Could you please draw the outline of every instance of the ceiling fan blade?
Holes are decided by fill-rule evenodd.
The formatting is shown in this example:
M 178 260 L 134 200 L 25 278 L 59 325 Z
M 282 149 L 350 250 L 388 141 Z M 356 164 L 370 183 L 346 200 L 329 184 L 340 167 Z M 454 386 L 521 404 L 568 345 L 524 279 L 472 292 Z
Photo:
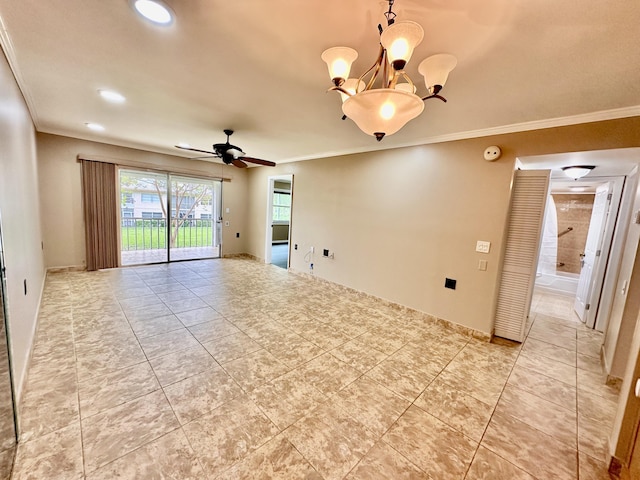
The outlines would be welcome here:
M 196 152 L 209 154 L 218 157 L 216 156 L 220 156 L 215 152 L 207 151 L 193 148 L 180 146 L 176 145 L 175 147 L 183 150 L 192 151 Z
M 247 164 L 245 163 L 241 160 L 237 159 L 233 159 L 231 162 L 233 165 L 239 168 L 247 168 Z
M 244 156 L 246 157 L 242 157 L 242 160 L 252 163 L 260 165 L 269 166 L 276 166 L 276 163 L 275 163 L 271 161 L 254 158 Z

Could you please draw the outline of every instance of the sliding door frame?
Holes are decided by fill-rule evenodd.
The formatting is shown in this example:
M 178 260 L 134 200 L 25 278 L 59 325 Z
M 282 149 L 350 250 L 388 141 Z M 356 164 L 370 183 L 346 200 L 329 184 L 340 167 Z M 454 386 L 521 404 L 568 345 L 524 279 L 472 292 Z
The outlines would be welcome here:
M 231 181 L 222 177 L 191 174 L 192 173 L 182 173 L 156 169 L 123 165 L 116 165 L 117 192 L 116 196 L 118 200 L 117 210 L 119 215 L 118 242 L 118 255 L 120 267 L 122 265 L 122 204 L 120 200 L 122 196 L 120 176 L 121 171 L 130 171 L 138 173 L 148 173 L 154 175 L 164 175 L 166 179 L 166 221 L 165 234 L 166 261 L 160 261 L 144 263 L 139 265 L 149 265 L 194 260 L 198 260 L 222 258 L 223 234 L 221 226 L 223 206 L 223 187 L 224 181 Z M 173 197 L 173 191 L 172 184 L 173 178 L 191 179 L 203 182 L 210 182 L 212 187 L 212 207 L 217 207 L 211 214 L 212 230 L 212 241 L 218 239 L 218 257 L 206 257 L 190 259 L 172 260 L 171 255 L 171 248 Z M 214 182 L 219 182 L 219 196 Z

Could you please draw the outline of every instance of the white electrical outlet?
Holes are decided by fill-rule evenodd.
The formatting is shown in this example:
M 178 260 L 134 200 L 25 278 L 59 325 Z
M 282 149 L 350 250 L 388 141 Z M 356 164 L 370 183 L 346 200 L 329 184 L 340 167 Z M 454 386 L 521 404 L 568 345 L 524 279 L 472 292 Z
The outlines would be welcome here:
M 483 253 L 489 253 L 491 243 L 487 241 L 477 241 L 476 248 L 476 252 Z

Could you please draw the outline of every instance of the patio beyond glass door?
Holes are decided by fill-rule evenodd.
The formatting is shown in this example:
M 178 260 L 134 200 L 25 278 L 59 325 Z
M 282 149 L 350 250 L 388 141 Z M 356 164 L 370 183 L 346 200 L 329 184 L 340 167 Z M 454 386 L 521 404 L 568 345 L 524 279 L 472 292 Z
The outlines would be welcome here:
M 197 179 L 186 177 L 171 176 L 171 203 L 170 260 L 185 260 L 209 258 L 216 258 L 220 256 L 220 202 L 221 182 L 207 179 Z
M 120 186 L 121 208 L 120 230 L 121 236 L 121 265 L 127 265 L 168 262 L 167 237 L 167 175 L 130 170 L 119 170 Z
M 184 177 L 131 170 L 120 170 L 121 217 L 120 221 L 121 235 L 121 265 L 134 265 L 193 259 L 216 258 L 220 256 L 221 240 L 221 181 L 215 180 Z

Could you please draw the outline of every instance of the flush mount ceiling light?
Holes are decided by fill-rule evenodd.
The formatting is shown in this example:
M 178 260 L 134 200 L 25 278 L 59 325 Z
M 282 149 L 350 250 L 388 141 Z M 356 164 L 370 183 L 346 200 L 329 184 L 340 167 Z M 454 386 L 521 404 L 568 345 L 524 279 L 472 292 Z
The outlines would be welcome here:
M 146 19 L 158 25 L 167 26 L 173 22 L 173 15 L 170 9 L 163 3 L 157 0 L 132 0 L 132 3 L 136 11 Z
M 589 174 L 595 167 L 590 165 L 578 165 L 576 166 L 570 166 L 562 167 L 562 172 L 568 177 L 577 180 Z
M 109 90 L 105 90 L 102 89 L 98 90 L 99 95 L 104 99 L 112 103 L 124 103 L 126 99 L 125 98 L 124 96 L 117 92 Z
M 90 122 L 86 122 L 85 124 L 87 128 L 91 129 L 89 130 L 100 132 L 105 130 L 105 127 L 99 124 Z
M 423 76 L 428 93 L 424 98 L 416 94 L 417 89 L 410 77 L 405 73 L 405 67 L 412 55 L 414 48 L 423 40 L 424 32 L 420 25 L 411 21 L 395 21 L 396 14 L 391 11 L 395 0 L 387 0 L 390 8 L 384 14 L 387 21 L 387 28 L 377 25 L 380 33 L 380 48 L 377 60 L 367 71 L 358 78 L 349 78 L 350 69 L 358 54 L 354 49 L 347 47 L 334 47 L 324 51 L 321 57 L 327 64 L 333 85 L 330 89 L 341 92 L 343 117 L 352 119 L 362 131 L 375 137 L 379 142 L 384 136 L 395 133 L 411 120 L 421 114 L 424 108 L 424 100 L 435 98 L 447 102 L 439 93 L 444 86 L 449 74 L 456 67 L 457 59 L 451 54 L 438 54 L 427 58 L 419 64 L 418 71 Z

